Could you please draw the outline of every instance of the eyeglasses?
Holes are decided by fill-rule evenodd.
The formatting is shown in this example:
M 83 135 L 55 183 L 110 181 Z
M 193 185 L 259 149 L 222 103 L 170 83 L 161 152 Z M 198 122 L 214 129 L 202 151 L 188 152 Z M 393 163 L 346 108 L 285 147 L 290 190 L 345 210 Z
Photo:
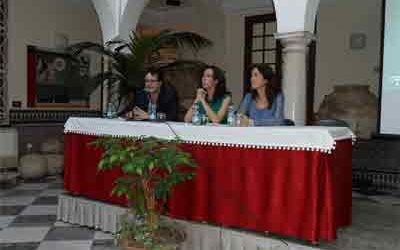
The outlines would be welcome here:
M 148 82 L 152 83 L 157 82 L 159 82 L 159 80 L 149 79 L 145 79 L 146 84 Z

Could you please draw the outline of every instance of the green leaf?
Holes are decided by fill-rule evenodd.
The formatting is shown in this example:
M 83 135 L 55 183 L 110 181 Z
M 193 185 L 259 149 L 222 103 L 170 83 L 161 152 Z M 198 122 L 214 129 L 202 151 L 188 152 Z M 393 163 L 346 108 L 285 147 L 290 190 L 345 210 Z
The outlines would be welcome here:
M 110 164 L 114 165 L 114 164 L 118 163 L 119 159 L 119 155 L 115 155 L 115 154 L 111 156 L 110 159 Z
M 133 162 L 129 162 L 125 164 L 124 164 L 122 168 L 123 172 L 128 174 L 132 174 L 136 172 L 136 166 Z
M 151 161 L 148 165 L 149 170 L 152 171 L 153 170 L 155 166 L 154 161 Z
M 104 158 L 99 162 L 98 167 L 100 170 L 106 170 L 110 169 L 110 164 L 107 158 Z
M 136 168 L 136 173 L 140 176 L 144 175 L 143 174 L 143 169 L 141 168 Z

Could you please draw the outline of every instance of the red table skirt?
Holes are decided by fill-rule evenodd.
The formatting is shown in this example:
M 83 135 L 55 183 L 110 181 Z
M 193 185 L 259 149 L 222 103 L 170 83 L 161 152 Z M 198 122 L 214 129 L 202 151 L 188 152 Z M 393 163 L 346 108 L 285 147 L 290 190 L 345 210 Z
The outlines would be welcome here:
M 336 229 L 351 224 L 352 193 L 352 143 L 350 139 L 337 142 L 336 150 L 331 154 L 318 152 L 259 149 L 250 149 L 197 145 L 184 145 L 185 151 L 192 153 L 198 164 L 195 180 L 181 184 L 175 188 L 169 202 L 169 215 L 174 218 L 207 222 L 229 227 L 234 227 L 258 231 L 265 231 L 312 241 L 323 239 L 329 241 L 336 239 Z M 110 196 L 114 179 L 122 174 L 119 170 L 98 173 L 96 169 L 102 152 L 88 145 L 96 137 L 83 135 L 67 134 L 66 139 L 65 164 L 65 189 L 70 193 L 116 204 L 125 205 L 125 199 Z

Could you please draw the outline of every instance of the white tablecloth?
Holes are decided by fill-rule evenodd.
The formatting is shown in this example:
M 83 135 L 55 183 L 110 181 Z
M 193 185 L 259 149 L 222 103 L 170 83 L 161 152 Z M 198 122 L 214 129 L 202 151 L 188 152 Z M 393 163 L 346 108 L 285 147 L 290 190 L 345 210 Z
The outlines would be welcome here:
M 166 123 L 125 121 L 118 119 L 84 118 L 69 118 L 65 125 L 65 133 L 101 136 L 130 137 L 152 136 L 162 139 L 174 139 L 177 135 L 182 140 L 188 143 L 210 145 L 237 147 L 262 148 L 284 150 L 298 150 L 319 151 L 329 153 L 334 150 L 337 140 L 354 139 L 354 135 L 348 128 L 340 127 L 297 126 L 261 127 L 237 127 L 217 126 L 213 125 L 209 126 L 195 126 L 190 124 L 171 122 Z

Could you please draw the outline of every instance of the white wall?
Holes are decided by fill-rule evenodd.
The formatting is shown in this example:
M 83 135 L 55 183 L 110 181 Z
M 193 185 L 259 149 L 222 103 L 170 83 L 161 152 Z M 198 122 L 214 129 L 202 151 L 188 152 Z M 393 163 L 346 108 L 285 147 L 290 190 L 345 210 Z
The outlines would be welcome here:
M 380 61 L 381 18 L 381 8 L 382 0 L 335 0 L 333 1 L 321 1 L 319 12 L 317 19 L 317 39 L 316 78 L 314 111 L 318 111 L 320 105 L 325 96 L 333 91 L 333 85 L 354 84 L 368 84 L 373 93 L 377 93 L 379 82 L 379 74 L 377 71 Z M 367 37 L 367 41 L 366 48 L 359 50 L 350 50 L 350 35 L 353 33 L 365 33 Z
M 9 53 L 8 76 L 8 99 L 11 107 L 11 101 L 22 101 L 23 107 L 26 107 L 27 95 L 27 45 L 32 45 L 47 48 L 54 48 L 54 37 L 55 33 L 66 34 L 69 38 L 70 43 L 82 41 L 87 41 L 102 42 L 100 25 L 99 27 L 96 13 L 89 0 L 36 0 L 32 1 L 22 0 L 11 0 L 9 3 Z
M 245 16 L 240 14 L 235 14 L 231 13 L 231 14 L 226 15 L 226 51 L 229 53 L 226 53 L 226 61 L 227 81 L 229 88 L 232 93 L 233 102 L 239 106 L 241 99 L 243 95 L 244 58 L 245 48 L 244 44 L 245 38 Z

